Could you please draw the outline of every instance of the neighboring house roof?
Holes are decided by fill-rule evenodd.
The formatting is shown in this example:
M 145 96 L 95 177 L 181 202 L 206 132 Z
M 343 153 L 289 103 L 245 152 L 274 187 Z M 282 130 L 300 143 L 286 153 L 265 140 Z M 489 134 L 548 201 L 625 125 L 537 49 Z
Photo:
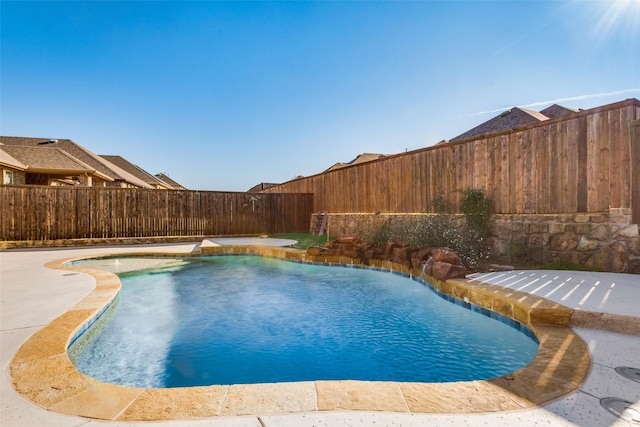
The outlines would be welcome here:
M 514 107 L 477 126 L 450 140 L 453 141 L 465 139 L 482 135 L 506 130 L 544 121 L 550 119 L 546 116 L 538 112 L 518 107 Z
M 115 165 L 138 178 L 144 181 L 148 184 L 155 187 L 160 186 L 171 190 L 171 185 L 150 174 L 140 167 L 132 163 L 120 156 L 114 155 L 99 155 L 104 159 Z
M 77 174 L 88 173 L 99 177 L 105 180 L 112 181 L 112 179 L 104 175 L 67 153 L 63 150 L 58 148 L 32 147 L 26 146 L 11 146 L 3 145 L 0 148 L 21 162 L 26 165 L 26 172 L 33 173 L 66 174 Z
M 346 163 L 340 162 L 335 164 L 323 172 L 326 172 L 357 164 L 359 164 L 379 159 L 387 156 L 383 155 L 384 154 L 369 153 L 364 153 L 359 155 L 351 161 Z
M 186 187 L 183 186 L 167 176 L 167 175 L 163 173 L 159 173 L 154 176 L 168 184 L 175 190 L 186 190 Z
M 87 165 L 92 169 L 110 178 L 111 181 L 119 180 L 142 188 L 153 188 L 152 186 L 117 166 L 102 158 L 96 154 L 68 139 L 58 139 L 36 138 L 16 137 L 0 136 L 0 143 L 10 146 L 24 146 L 54 148 L 60 148 L 66 152 Z
M 254 186 L 247 191 L 248 192 L 259 192 L 272 187 L 279 185 L 281 185 L 277 183 L 261 183 Z
M 540 111 L 540 113 L 549 118 L 552 119 L 569 114 L 571 114 L 579 111 L 580 110 L 557 105 L 559 104 L 554 104 Z
M 18 160 L 5 151 L 4 152 L 3 147 L 0 143 L 0 165 L 2 165 L 15 169 L 22 171 L 26 170 L 28 166 L 22 163 Z

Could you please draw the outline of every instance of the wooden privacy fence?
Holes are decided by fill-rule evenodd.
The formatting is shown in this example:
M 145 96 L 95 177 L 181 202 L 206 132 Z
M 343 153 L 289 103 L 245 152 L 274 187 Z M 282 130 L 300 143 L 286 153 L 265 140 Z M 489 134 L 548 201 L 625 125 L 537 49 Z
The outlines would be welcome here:
M 270 188 L 266 192 L 314 193 L 314 212 L 354 213 L 359 212 L 408 213 L 433 212 L 435 200 L 443 200 L 456 212 L 459 208 L 460 189 L 480 187 L 493 202 L 493 212 L 505 214 L 544 214 L 606 211 L 610 208 L 633 208 L 635 216 L 640 214 L 640 127 L 640 101 L 631 99 L 626 101 L 576 113 L 513 130 L 426 148 L 295 180 Z
M 199 191 L 172 191 L 141 189 L 78 187 L 16 186 L 0 186 L 0 238 L 5 241 L 90 238 L 217 235 L 245 235 L 265 233 L 307 232 L 313 205 L 313 194 L 263 194 Z

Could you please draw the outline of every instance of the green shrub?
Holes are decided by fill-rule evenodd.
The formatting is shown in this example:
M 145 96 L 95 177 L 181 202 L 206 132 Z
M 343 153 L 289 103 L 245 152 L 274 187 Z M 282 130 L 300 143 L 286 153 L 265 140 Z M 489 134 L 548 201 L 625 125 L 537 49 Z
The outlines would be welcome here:
M 368 242 L 372 244 L 375 247 L 383 247 L 386 245 L 387 241 L 391 240 L 398 234 L 397 227 L 391 219 L 387 219 L 380 228 L 374 228 L 369 236 L 366 236 Z
M 452 210 L 450 205 L 448 201 L 442 196 L 440 196 L 430 202 L 430 206 L 433 212 L 438 213 L 452 213 Z
M 379 248 L 384 247 L 388 241 L 403 242 L 414 248 L 443 247 L 448 247 L 457 253 L 467 267 L 472 270 L 478 270 L 488 259 L 489 251 L 485 236 L 467 225 L 459 223 L 454 215 L 436 214 L 422 216 L 415 218 L 407 218 L 389 219 L 380 225 L 369 224 L 360 226 L 356 231 L 357 236 L 363 241 Z
M 481 189 L 468 188 L 463 190 L 460 202 L 460 210 L 465 216 L 467 225 L 475 230 L 483 236 L 488 236 L 490 231 L 489 223 L 491 202 L 487 199 L 483 190 Z

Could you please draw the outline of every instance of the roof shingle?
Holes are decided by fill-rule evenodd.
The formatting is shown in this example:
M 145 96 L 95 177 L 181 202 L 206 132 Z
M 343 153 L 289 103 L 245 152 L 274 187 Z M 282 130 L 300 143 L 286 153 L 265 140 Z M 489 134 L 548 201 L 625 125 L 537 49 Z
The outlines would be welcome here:
M 113 181 L 120 180 L 142 188 L 152 188 L 152 186 L 117 166 L 102 158 L 96 154 L 68 139 L 55 139 L 24 137 L 20 137 L 0 136 L 0 143 L 10 146 L 21 146 L 43 148 L 60 148 L 72 156 L 84 163 L 90 168 L 108 177 Z
M 164 182 L 168 184 L 175 190 L 186 190 L 186 187 L 183 186 L 163 173 L 159 173 L 154 176 L 156 177 Z
M 104 159 L 141 180 L 152 186 L 161 186 L 170 190 L 171 186 L 147 172 L 140 167 L 130 162 L 126 159 L 117 155 L 99 155 Z
M 78 173 L 95 172 L 95 170 L 59 148 L 20 146 L 9 146 L 5 145 L 0 148 L 27 166 L 27 172 L 43 172 L 52 173 L 56 172 L 63 173 Z
M 451 139 L 450 141 L 455 141 L 506 130 L 544 121 L 550 118 L 538 112 L 518 107 L 514 107 L 497 116 Z

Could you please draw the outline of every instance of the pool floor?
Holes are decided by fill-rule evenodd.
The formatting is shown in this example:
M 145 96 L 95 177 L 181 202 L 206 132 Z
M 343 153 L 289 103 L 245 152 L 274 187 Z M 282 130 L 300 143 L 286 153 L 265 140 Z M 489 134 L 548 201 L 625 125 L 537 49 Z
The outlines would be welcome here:
M 495 378 L 526 366 L 537 354 L 538 344 L 531 332 L 519 323 L 475 306 L 449 302 L 421 280 L 369 269 L 299 263 L 257 256 L 214 256 L 180 259 L 168 258 L 165 264 L 149 268 L 151 262 L 159 263 L 159 258 L 112 258 L 76 263 L 80 267 L 120 271 L 129 264 L 132 270 L 137 262 L 142 268 L 118 275 L 123 283 L 117 302 L 68 348 L 68 355 L 78 370 L 103 382 L 146 388 L 167 388 L 212 385 L 339 380 L 418 382 L 448 382 Z

